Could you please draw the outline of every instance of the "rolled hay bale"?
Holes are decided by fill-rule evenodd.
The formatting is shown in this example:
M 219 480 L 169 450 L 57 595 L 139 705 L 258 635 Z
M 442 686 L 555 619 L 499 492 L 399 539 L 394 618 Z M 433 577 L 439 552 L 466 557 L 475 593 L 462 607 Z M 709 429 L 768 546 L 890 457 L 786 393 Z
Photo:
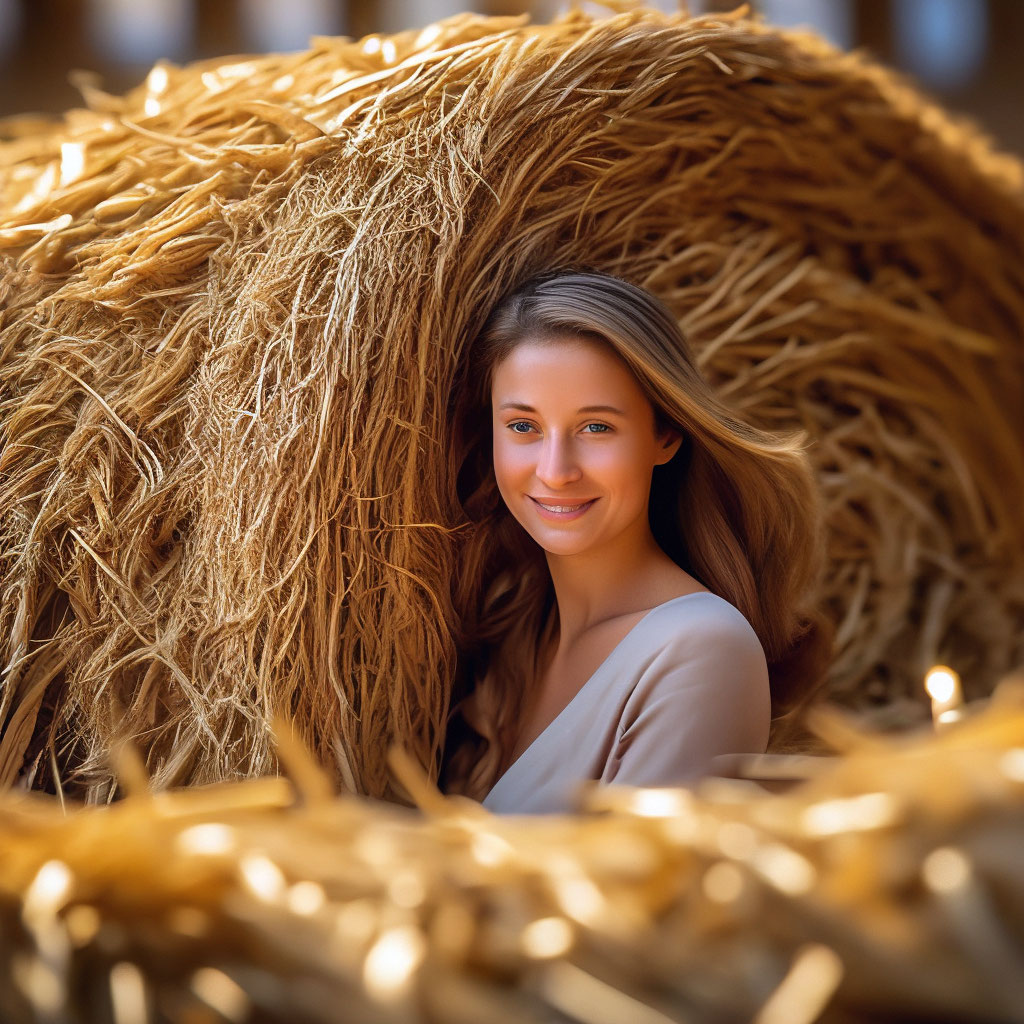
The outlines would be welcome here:
M 51 127 L 10 122 L 0 153 L 0 290 L 0 665 L 0 785 L 57 786 L 90 802 L 115 795 L 107 751 L 123 736 L 137 743 L 156 789 L 277 771 L 269 724 L 274 711 L 290 712 L 317 758 L 346 790 L 399 801 L 385 763 L 386 742 L 397 740 L 436 778 L 458 652 L 450 584 L 468 524 L 456 492 L 448 404 L 470 343 L 492 303 L 525 277 L 548 266 L 590 266 L 647 286 L 672 308 L 719 390 L 758 426 L 806 428 L 828 506 L 829 567 L 820 598 L 839 628 L 828 692 L 839 703 L 920 701 L 920 675 L 935 660 L 958 667 L 976 698 L 1024 656 L 1024 452 L 1022 448 L 1024 171 L 968 123 L 951 117 L 862 53 L 842 54 L 814 36 L 766 27 L 742 7 L 727 15 L 689 16 L 639 8 L 597 18 L 576 10 L 547 25 L 465 14 L 397 35 L 314 39 L 306 52 L 154 67 L 144 84 L 120 98 L 85 84 L 86 104 Z
M 942 733 L 887 737 L 852 727 L 833 708 L 813 708 L 818 726 L 840 746 L 819 777 L 783 794 L 767 794 L 748 782 L 708 778 L 693 788 L 585 787 L 578 815 L 496 816 L 466 797 L 441 797 L 410 761 L 395 763 L 424 813 L 359 797 L 330 798 L 331 781 L 293 741 L 281 748 L 290 775 L 148 794 L 141 762 L 123 758 L 128 796 L 109 807 L 63 806 L 54 795 L 0 793 L 0 999 L 6 1024 L 44 1020 L 332 1023 L 338 1020 L 515 1024 L 558 1020 L 709 1024 L 725 1021 L 849 1024 L 889 1021 L 1019 1021 L 1024 986 L 1019 969 L 1024 918 L 1024 676 L 999 682 L 988 703 Z

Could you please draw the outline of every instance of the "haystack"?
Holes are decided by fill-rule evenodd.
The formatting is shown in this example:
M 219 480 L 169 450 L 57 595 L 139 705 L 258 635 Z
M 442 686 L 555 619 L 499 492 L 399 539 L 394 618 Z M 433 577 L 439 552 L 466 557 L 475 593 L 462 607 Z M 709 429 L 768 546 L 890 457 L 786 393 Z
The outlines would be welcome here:
M 436 778 L 456 658 L 449 584 L 467 522 L 456 495 L 447 403 L 473 336 L 490 306 L 518 281 L 547 266 L 590 266 L 647 286 L 673 308 L 719 390 L 758 425 L 807 428 L 829 509 L 830 570 L 820 598 L 840 627 L 828 694 L 847 706 L 919 700 L 921 673 L 936 660 L 959 667 L 975 698 L 1024 657 L 1024 358 L 1024 172 L 969 123 L 952 118 L 862 53 L 842 54 L 814 36 L 766 27 L 743 6 L 731 14 L 693 17 L 638 8 L 598 18 L 576 10 L 547 25 L 467 14 L 397 35 L 314 39 L 307 52 L 154 67 L 143 85 L 122 97 L 84 86 L 86 106 L 53 123 L 8 121 L 0 154 L 0 785 L 46 786 L 100 802 L 116 795 L 108 751 L 119 737 L 135 741 L 156 789 L 277 772 L 270 720 L 288 712 L 319 761 L 350 792 L 396 799 L 384 752 L 397 740 Z

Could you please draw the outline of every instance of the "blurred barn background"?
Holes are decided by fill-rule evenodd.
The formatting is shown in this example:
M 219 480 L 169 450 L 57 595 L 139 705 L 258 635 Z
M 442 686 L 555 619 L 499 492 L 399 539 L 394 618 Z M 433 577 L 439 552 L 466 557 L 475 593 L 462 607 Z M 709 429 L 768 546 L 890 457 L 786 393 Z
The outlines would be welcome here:
M 360 36 L 375 32 L 390 33 L 427 24 L 464 10 L 493 15 L 529 12 L 533 21 L 547 21 L 569 6 L 568 0 L 275 0 L 0 0 L 0 115 L 28 112 L 59 112 L 80 102 L 69 75 L 84 69 L 99 75 L 105 88 L 118 93 L 139 82 L 157 57 L 179 62 L 219 55 L 304 49 L 311 34 Z M 907 75 L 949 109 L 971 115 L 1005 149 L 1024 154 L 1024 121 L 1019 114 L 1024 92 L 1024 66 L 1019 53 L 1024 34 L 1023 0 L 752 0 L 749 6 L 775 25 L 810 27 L 843 49 L 864 48 Z M 735 0 L 688 0 L 691 13 L 732 10 L 739 5 Z M 680 8 L 674 0 L 652 0 L 650 5 L 670 12 Z M 585 2 L 578 6 L 598 13 L 600 6 Z

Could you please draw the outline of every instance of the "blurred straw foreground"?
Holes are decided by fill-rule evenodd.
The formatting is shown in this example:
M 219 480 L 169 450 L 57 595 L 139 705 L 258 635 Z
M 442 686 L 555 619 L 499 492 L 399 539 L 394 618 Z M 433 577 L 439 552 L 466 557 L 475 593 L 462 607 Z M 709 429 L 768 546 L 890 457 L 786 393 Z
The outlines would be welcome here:
M 547 25 L 465 14 L 391 37 L 315 38 L 306 52 L 154 67 L 142 86 L 121 98 L 83 80 L 86 105 L 55 122 L 7 120 L 0 150 L 0 787 L 43 788 L 95 804 L 117 793 L 107 753 L 124 738 L 138 749 L 154 790 L 279 772 L 270 722 L 284 713 L 339 789 L 400 803 L 384 753 L 396 741 L 436 779 L 456 657 L 449 582 L 467 522 L 457 499 L 446 406 L 468 344 L 494 300 L 542 267 L 587 265 L 646 285 L 673 308 L 719 390 L 759 426 L 805 427 L 828 504 L 830 565 L 820 599 L 840 628 L 828 695 L 852 709 L 880 702 L 910 723 L 926 715 L 920 675 L 937 660 L 958 667 L 972 700 L 1024 659 L 1024 452 L 1022 446 L 1024 299 L 1024 176 L 1021 165 L 862 54 L 842 54 L 816 37 L 763 26 L 744 9 L 700 18 L 639 8 L 597 18 L 576 10 Z
M 130 795 L 108 807 L 72 807 L 65 818 L 55 797 L 34 793 L 0 794 L 0 1005 L 5 1023 L 62 1022 L 372 1022 L 663 1024 L 1021 1021 L 1024 1000 L 1024 675 L 1006 678 L 962 720 L 936 735 L 929 729 L 896 738 L 869 734 L 829 707 L 811 708 L 810 719 L 842 756 L 824 758 L 821 774 L 782 794 L 767 794 L 750 781 L 706 777 L 695 788 L 650 789 L 584 784 L 577 815 L 495 816 L 467 797 L 442 797 L 406 754 L 391 761 L 423 813 L 353 795 L 333 799 L 328 778 L 288 727 L 279 729 L 290 779 L 256 779 L 150 794 L 137 752 L 125 747 L 119 765 Z

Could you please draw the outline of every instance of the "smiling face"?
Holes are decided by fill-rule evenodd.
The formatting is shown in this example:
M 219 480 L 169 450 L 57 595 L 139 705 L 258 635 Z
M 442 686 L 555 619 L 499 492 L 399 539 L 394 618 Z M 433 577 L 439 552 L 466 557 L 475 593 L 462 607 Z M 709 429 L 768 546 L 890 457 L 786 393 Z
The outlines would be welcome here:
M 509 510 L 531 536 L 550 554 L 576 554 L 627 537 L 634 542 L 649 532 L 647 513 L 653 467 L 669 461 L 682 441 L 678 433 L 656 437 L 653 407 L 631 370 L 609 345 L 573 336 L 551 342 L 523 341 L 495 367 L 492 377 L 493 464 L 498 488 Z

